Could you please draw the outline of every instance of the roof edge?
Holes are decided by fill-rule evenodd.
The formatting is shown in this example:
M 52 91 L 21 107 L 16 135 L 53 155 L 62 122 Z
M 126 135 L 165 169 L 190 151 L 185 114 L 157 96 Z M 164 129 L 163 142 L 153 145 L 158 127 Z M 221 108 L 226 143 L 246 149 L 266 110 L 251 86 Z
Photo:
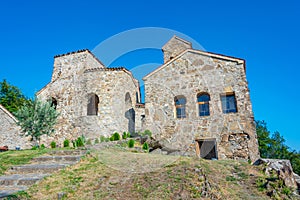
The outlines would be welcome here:
M 233 57 L 220 54 L 210 52 L 200 51 L 202 50 L 191 49 L 187 49 L 185 50 L 175 57 L 162 65 L 142 78 L 144 80 L 162 69 L 169 64 L 173 62 L 178 59 L 186 53 L 188 52 L 197 53 L 202 55 L 225 60 L 236 62 L 239 64 L 245 64 L 245 60 L 240 58 Z M 245 69 L 245 66 L 244 67 Z
M 192 43 L 184 39 L 179 37 L 176 35 L 175 35 L 170 39 L 162 46 L 162 51 L 165 47 L 171 40 L 176 39 L 191 46 L 192 48 Z
M 103 66 L 106 67 L 89 49 L 81 49 L 83 50 L 79 50 L 70 52 L 63 54 L 55 55 L 54 58 L 57 58 L 66 56 L 74 54 L 86 52 L 90 53 L 97 62 Z
M 11 118 L 16 122 L 18 121 L 13 115 L 12 113 L 8 111 L 5 107 L 0 104 L 0 109 L 2 110 Z

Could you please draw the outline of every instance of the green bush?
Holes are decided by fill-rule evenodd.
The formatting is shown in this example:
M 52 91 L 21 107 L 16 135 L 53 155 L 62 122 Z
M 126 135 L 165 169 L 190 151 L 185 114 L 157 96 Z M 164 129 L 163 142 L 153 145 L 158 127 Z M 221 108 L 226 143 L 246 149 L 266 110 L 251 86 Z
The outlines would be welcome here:
M 127 133 L 125 132 L 123 132 L 122 139 L 127 139 Z
M 64 139 L 63 146 L 65 147 L 69 147 L 70 146 L 70 142 L 67 138 L 65 141 Z
M 78 137 L 76 141 L 76 146 L 79 147 L 83 147 L 85 143 L 85 139 L 84 136 L 80 136 L 82 137 Z
M 94 144 L 98 144 L 99 143 L 99 139 L 97 137 L 94 142 L 96 143 Z
M 127 138 L 130 138 L 131 136 L 130 132 L 127 132 Z
M 51 148 L 56 148 L 56 142 L 52 141 L 50 144 Z
M 42 144 L 40 148 L 43 149 L 45 149 L 46 148 L 44 144 Z
M 149 146 L 147 142 L 145 142 L 142 147 L 142 149 L 148 152 L 149 150 Z
M 110 137 L 110 141 L 116 141 L 120 140 L 121 137 L 119 133 L 117 132 L 116 132 Z
M 135 143 L 135 140 L 131 139 L 128 141 L 128 146 L 129 148 L 133 148 Z
M 121 137 L 119 133 L 117 132 L 116 131 L 113 135 L 114 137 L 114 141 L 117 141 L 121 139 Z

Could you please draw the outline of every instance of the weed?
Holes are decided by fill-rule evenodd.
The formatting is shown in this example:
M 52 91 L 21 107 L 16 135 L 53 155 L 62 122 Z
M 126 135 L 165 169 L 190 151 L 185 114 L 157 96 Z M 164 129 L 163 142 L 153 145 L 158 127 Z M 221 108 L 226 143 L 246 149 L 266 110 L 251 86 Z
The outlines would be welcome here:
M 237 179 L 235 177 L 231 176 L 226 176 L 226 181 L 236 181 Z
M 91 139 L 88 139 L 86 143 L 87 145 L 91 145 L 92 143 Z

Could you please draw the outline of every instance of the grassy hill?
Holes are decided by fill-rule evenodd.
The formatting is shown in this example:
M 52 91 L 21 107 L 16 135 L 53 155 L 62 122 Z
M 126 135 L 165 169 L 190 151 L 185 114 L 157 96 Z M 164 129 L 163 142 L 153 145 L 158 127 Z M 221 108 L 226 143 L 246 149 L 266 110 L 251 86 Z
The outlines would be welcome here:
M 77 164 L 55 173 L 31 187 L 28 191 L 19 193 L 17 198 L 24 199 L 66 199 L 170 199 L 271 199 L 267 194 L 268 189 L 261 186 L 260 181 L 266 180 L 267 177 L 263 174 L 260 167 L 253 166 L 244 161 L 224 160 L 216 160 L 214 161 L 188 157 L 171 156 L 154 154 L 130 152 L 121 147 L 110 147 L 112 148 L 101 150 L 93 150 L 88 154 Z M 278 199 L 287 198 L 289 197 L 283 194 L 277 194 Z

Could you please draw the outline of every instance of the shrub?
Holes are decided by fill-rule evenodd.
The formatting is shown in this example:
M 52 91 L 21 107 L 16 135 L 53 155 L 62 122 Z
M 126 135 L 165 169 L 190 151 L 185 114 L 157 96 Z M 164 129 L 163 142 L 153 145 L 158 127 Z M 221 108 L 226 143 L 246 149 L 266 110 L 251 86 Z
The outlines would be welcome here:
M 83 135 L 82 136 L 77 138 L 76 142 L 76 146 L 79 147 L 83 147 L 85 143 L 85 139 Z
M 116 131 L 113 135 L 114 141 L 116 141 L 120 140 L 121 137 L 119 133 L 117 132 Z
M 151 137 L 152 136 L 152 132 L 149 130 L 145 130 L 143 134 L 143 136 L 149 135 L 147 136 Z
M 65 147 L 69 147 L 70 143 L 70 142 L 67 138 L 65 141 L 64 139 L 63 146 Z
M 96 143 L 94 144 L 98 144 L 99 143 L 99 139 L 97 137 L 94 142 Z
M 110 141 L 116 141 L 120 140 L 121 137 L 119 133 L 117 132 L 116 132 L 110 137 Z
M 92 143 L 91 139 L 88 139 L 86 143 L 87 145 L 91 145 Z
M 56 142 L 52 141 L 50 144 L 51 148 L 56 148 Z
M 129 148 L 133 148 L 135 143 L 135 140 L 131 139 L 128 141 L 128 146 Z
M 149 150 L 149 146 L 147 142 L 145 142 L 142 147 L 142 149 L 148 152 Z
M 127 132 L 127 138 L 130 138 L 131 136 L 130 132 Z
M 127 139 L 127 133 L 125 132 L 123 132 L 122 139 Z
M 43 149 L 45 149 L 46 148 L 44 144 L 42 144 L 40 148 Z

